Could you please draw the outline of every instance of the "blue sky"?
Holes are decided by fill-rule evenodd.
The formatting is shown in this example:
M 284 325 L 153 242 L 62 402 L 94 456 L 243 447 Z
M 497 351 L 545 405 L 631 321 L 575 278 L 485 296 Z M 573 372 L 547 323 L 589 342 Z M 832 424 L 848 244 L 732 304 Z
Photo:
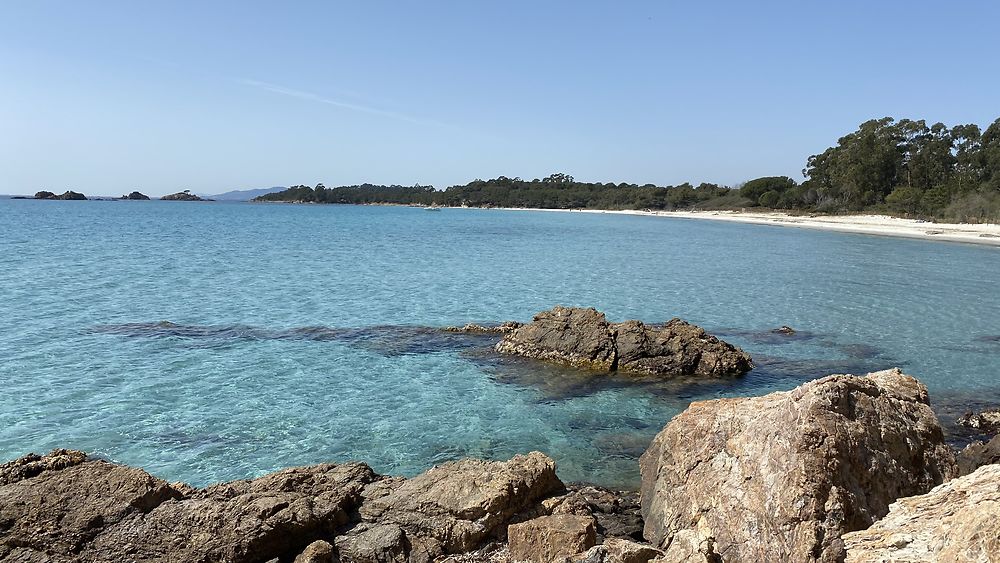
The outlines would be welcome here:
M 559 171 L 584 180 L 670 184 L 705 181 L 732 184 L 763 175 L 799 175 L 808 156 L 821 151 L 866 119 L 887 116 L 985 125 L 1000 116 L 1000 51 L 994 35 L 1000 11 L 995 2 L 808 2 L 790 2 L 137 2 L 5 2 L 0 5 L 0 194 L 72 189 L 95 195 L 116 195 L 136 189 L 155 196 L 187 188 L 202 193 L 302 183 L 336 185 L 362 182 L 449 185 L 501 175 L 535 178 Z

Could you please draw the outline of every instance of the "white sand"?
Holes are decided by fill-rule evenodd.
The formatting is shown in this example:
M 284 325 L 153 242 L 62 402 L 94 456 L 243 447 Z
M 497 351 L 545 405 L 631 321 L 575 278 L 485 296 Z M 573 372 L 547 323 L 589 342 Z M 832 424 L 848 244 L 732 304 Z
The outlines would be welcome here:
M 854 233 L 1000 246 L 1000 224 L 957 224 L 924 222 L 917 220 L 875 215 L 825 216 L 794 215 L 775 212 L 699 211 L 645 211 L 627 210 L 619 211 L 530 209 L 534 211 L 553 211 L 579 213 L 599 213 L 650 216 L 689 219 L 727 221 L 775 226 L 796 227 Z

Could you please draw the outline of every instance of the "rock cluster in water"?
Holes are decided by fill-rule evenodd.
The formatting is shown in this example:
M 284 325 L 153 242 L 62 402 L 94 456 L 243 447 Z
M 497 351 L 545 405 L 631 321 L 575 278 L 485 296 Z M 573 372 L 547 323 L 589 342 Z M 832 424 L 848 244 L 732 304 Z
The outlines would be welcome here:
M 43 190 L 38 192 L 34 195 L 34 199 L 59 200 L 87 200 L 88 198 L 82 193 L 71 191 L 67 191 L 62 194 L 58 195 L 52 192 Z
M 184 190 L 184 191 L 176 193 L 163 196 L 159 199 L 163 200 L 186 201 L 204 201 L 204 199 L 195 194 L 191 194 L 189 190 Z
M 554 461 L 536 451 L 504 462 L 465 460 L 443 464 L 411 479 L 380 476 L 363 463 L 328 464 L 288 469 L 256 479 L 219 484 L 202 489 L 168 483 L 138 469 L 87 458 L 81 451 L 57 450 L 46 456 L 29 455 L 0 466 L 0 560 L 24 562 L 157 561 L 333 563 L 533 561 L 540 563 L 708 563 L 754 561 L 872 562 L 879 561 L 992 561 L 1000 554 L 1000 465 L 983 465 L 958 478 L 953 452 L 946 446 L 923 385 L 895 369 L 863 376 L 832 376 L 763 397 L 696 402 L 666 425 L 641 459 L 642 497 L 588 486 L 566 486 L 556 477 Z
M 609 323 L 604 314 L 592 308 L 571 308 L 559 306 L 537 314 L 532 322 L 508 332 L 495 348 L 500 353 L 557 362 L 577 367 L 606 371 L 617 371 L 666 376 L 694 376 L 717 377 L 742 375 L 753 368 L 752 360 L 745 352 L 709 334 L 699 327 L 676 318 L 662 325 L 647 325 L 634 319 L 620 323 Z

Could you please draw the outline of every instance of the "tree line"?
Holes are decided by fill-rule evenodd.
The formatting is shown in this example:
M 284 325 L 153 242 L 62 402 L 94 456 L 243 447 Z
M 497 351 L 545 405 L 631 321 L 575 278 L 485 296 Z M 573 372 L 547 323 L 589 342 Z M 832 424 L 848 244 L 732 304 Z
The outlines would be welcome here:
M 648 184 L 581 182 L 562 172 L 532 181 L 504 176 L 436 190 L 431 186 L 387 186 L 368 184 L 327 188 L 322 184 L 312 187 L 301 185 L 259 197 L 255 201 L 275 201 L 356 204 L 381 204 L 572 209 L 642 209 L 657 210 L 765 208 L 808 212 L 837 213 L 877 212 L 967 222 L 1000 221 L 1000 118 L 983 130 L 974 124 L 952 126 L 888 117 L 863 123 L 857 130 L 840 138 L 836 145 L 808 158 L 801 183 L 787 176 L 760 177 L 733 188 L 708 183 L 667 186 Z

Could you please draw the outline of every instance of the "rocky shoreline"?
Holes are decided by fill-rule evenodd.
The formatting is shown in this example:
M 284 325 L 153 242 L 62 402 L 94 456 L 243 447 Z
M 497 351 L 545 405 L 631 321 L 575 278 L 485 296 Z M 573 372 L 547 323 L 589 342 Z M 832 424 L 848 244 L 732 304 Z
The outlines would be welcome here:
M 761 561 L 988 561 L 1000 554 L 1000 466 L 994 465 L 1000 438 L 956 454 L 947 446 L 923 385 L 896 369 L 859 376 L 836 375 L 761 397 L 696 402 L 665 426 L 641 459 L 642 491 L 638 494 L 563 483 L 556 474 L 554 461 L 538 451 L 503 461 L 463 460 L 445 463 L 410 479 L 378 475 L 364 463 L 325 464 L 283 470 L 256 479 L 217 484 L 201 489 L 156 478 L 142 470 L 87 457 L 85 453 L 61 449 L 44 456 L 31 454 L 0 466 L 0 560 L 22 562 L 144 561 L 345 563 L 518 561 L 599 563 Z

